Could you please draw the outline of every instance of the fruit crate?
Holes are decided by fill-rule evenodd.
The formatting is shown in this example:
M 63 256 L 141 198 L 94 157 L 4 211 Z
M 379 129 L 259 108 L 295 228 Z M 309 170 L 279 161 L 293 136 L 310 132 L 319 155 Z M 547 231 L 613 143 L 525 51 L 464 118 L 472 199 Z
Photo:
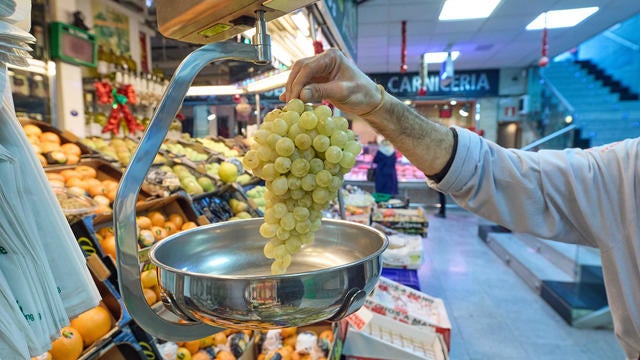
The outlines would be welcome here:
M 195 210 L 200 216 L 203 216 L 212 223 L 215 223 L 229 220 L 236 215 L 232 206 L 232 200 L 247 204 L 245 211 L 251 217 L 260 217 L 263 215 L 254 203 L 244 192 L 241 187 L 234 183 L 232 184 L 227 184 L 215 191 L 192 197 L 192 203 Z
M 98 153 L 94 150 L 82 143 L 78 137 L 74 134 L 68 131 L 63 131 L 49 124 L 42 121 L 25 118 L 21 118 L 20 123 L 23 128 L 26 125 L 32 125 L 36 126 L 43 132 L 50 132 L 56 134 L 60 140 L 60 144 L 63 145 L 69 143 L 75 144 L 79 147 L 81 151 L 80 158 L 91 157 L 98 156 Z M 44 167 L 53 167 L 60 166 L 66 164 L 48 164 Z M 43 152 L 43 156 L 47 156 L 47 152 Z
M 272 341 L 273 338 L 280 339 L 283 343 L 293 344 L 294 352 L 298 341 L 290 341 L 289 336 L 296 336 L 295 340 L 300 334 L 307 333 L 311 333 L 315 335 L 317 339 L 312 354 L 305 354 L 305 350 L 299 351 L 291 354 L 291 358 L 307 359 L 318 358 L 333 360 L 341 360 L 342 350 L 347 324 L 346 322 L 336 322 L 322 321 L 317 323 L 296 328 L 292 328 L 271 330 L 269 337 Z M 274 342 L 270 343 L 265 332 L 261 332 L 256 337 L 253 352 L 257 355 L 256 359 L 269 358 L 273 353 Z M 295 329 L 295 334 L 288 335 L 287 332 L 291 332 Z M 283 330 L 287 336 L 283 339 Z M 307 343 L 305 348 L 313 343 Z M 271 358 L 277 358 L 276 354 Z M 290 356 L 281 357 L 286 359 Z
M 189 141 L 181 139 L 166 139 L 161 148 L 166 155 L 172 160 L 178 162 L 183 162 L 188 161 L 195 165 L 201 165 L 213 161 L 218 162 L 223 160 L 220 154 L 217 153 L 204 146 L 200 143 L 193 141 Z
M 221 187 L 223 185 L 220 180 L 207 174 L 203 165 L 198 165 L 185 158 L 175 158 L 173 159 L 168 159 L 164 164 L 152 165 L 146 176 L 143 188 L 148 192 L 155 194 L 160 194 L 166 196 L 180 189 L 186 191 L 189 195 L 194 196 L 201 194 L 201 190 L 205 192 L 210 192 Z M 185 175 L 195 177 L 198 186 L 194 185 L 190 185 L 184 181 Z M 211 189 L 206 189 L 198 179 L 210 183 Z M 181 173 L 176 173 L 177 168 L 184 172 L 181 178 Z
M 376 223 L 388 228 L 408 234 L 413 234 L 427 237 L 428 223 L 424 210 L 420 207 L 409 209 L 382 209 L 378 208 L 374 209 L 371 218 L 372 223 Z

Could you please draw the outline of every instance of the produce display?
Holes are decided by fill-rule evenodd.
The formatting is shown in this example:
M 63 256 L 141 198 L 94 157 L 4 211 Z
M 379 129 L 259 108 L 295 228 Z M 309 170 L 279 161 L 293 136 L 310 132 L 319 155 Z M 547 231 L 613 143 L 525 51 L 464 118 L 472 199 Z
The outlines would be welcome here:
M 256 359 L 263 360 L 282 359 L 301 360 L 305 359 L 314 360 L 326 360 L 334 340 L 334 334 L 330 327 L 318 329 L 310 329 L 291 327 L 289 328 L 277 329 L 259 332 L 256 343 L 259 354 Z
M 355 156 L 361 152 L 361 146 L 355 139 L 354 133 L 348 129 L 348 121 L 343 117 L 334 117 L 330 108 L 324 104 L 316 107 L 306 106 L 300 99 L 292 99 L 282 110 L 276 109 L 268 113 L 254 137 L 254 142 L 243 158 L 243 165 L 252 170 L 254 174 L 264 180 L 267 190 L 264 195 L 265 202 L 264 222 L 260 228 L 260 234 L 269 240 L 264 247 L 265 256 L 274 260 L 271 267 L 272 274 L 283 274 L 291 263 L 291 255 L 299 251 L 303 245 L 314 241 L 314 232 L 320 229 L 322 212 L 336 196 L 343 183 L 343 176 L 355 165 Z
M 78 145 L 71 142 L 63 143 L 59 135 L 50 131 L 44 131 L 38 126 L 31 124 L 23 124 L 22 126 L 28 140 L 32 146 L 42 166 L 68 164 L 77 164 L 82 154 L 82 150 Z
M 126 137 L 115 137 L 110 139 L 106 139 L 99 137 L 90 137 L 80 140 L 82 143 L 92 149 L 96 150 L 108 159 L 117 161 L 121 164 L 126 167 L 129 163 L 133 154 L 138 147 L 139 143 L 133 139 Z M 154 160 L 154 163 L 163 163 L 167 160 L 159 153 Z
M 225 158 L 231 158 L 238 157 L 240 154 L 238 150 L 229 148 L 224 142 L 215 140 L 210 138 L 195 138 L 195 142 L 196 141 L 204 146 L 213 152 L 221 155 Z
M 70 325 L 61 329 L 60 336 L 53 341 L 51 350 L 48 352 L 54 360 L 61 359 L 78 359 L 84 350 L 90 347 L 97 341 L 104 337 L 114 326 L 114 322 L 111 314 L 107 308 L 101 305 L 99 305 L 87 311 L 72 319 Z
M 67 195 L 89 196 L 97 205 L 94 212 L 98 214 L 109 213 L 112 211 L 111 206 L 115 198 L 118 185 L 118 181 L 111 178 L 106 178 L 98 179 L 98 172 L 94 167 L 86 165 L 80 164 L 76 166 L 63 169 L 58 171 L 51 170 L 44 172 L 51 186 L 54 190 L 59 192 L 63 191 Z M 72 208 L 74 205 L 66 203 L 64 208 Z M 77 206 L 82 207 L 87 205 L 81 204 Z
M 185 157 L 191 161 L 195 162 L 199 162 L 206 161 L 210 155 L 205 152 L 200 151 L 191 146 L 186 146 L 178 142 L 166 141 L 161 145 L 161 150 L 166 150 L 176 155 Z

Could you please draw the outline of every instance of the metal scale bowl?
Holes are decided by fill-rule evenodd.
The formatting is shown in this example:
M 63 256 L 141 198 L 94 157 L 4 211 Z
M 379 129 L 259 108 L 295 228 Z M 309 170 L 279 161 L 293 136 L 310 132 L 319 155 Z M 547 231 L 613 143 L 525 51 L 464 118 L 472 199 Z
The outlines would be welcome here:
M 305 325 L 324 320 L 336 321 L 354 312 L 364 304 L 365 297 L 372 291 L 381 273 L 382 265 L 381 255 L 388 243 L 386 236 L 373 228 L 340 220 L 324 220 L 313 245 L 307 245 L 295 256 L 287 274 L 270 275 L 270 261 L 263 254 L 264 240 L 257 231 L 263 219 L 250 219 L 208 225 L 175 234 L 154 245 L 148 254 L 156 266 L 163 304 L 176 316 L 187 321 L 179 322 L 159 314 L 146 303 L 141 287 L 136 228 L 136 202 L 142 183 L 193 80 L 203 67 L 215 61 L 231 59 L 262 64 L 270 62 L 270 40 L 266 32 L 265 10 L 258 6 L 256 33 L 253 46 L 232 41 L 207 44 L 188 55 L 176 70 L 158 107 L 122 179 L 113 205 L 119 279 L 122 298 L 129 313 L 141 327 L 154 336 L 164 339 L 177 341 L 201 338 L 227 328 L 262 329 Z

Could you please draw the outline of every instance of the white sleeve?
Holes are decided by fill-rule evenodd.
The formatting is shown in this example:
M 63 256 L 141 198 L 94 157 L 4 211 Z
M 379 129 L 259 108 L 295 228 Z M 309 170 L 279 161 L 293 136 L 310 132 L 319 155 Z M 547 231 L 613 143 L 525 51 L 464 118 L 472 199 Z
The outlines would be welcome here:
M 450 194 L 459 205 L 485 218 L 518 232 L 525 232 L 540 237 L 560 241 L 593 246 L 602 245 L 604 234 L 610 235 L 625 225 L 620 223 L 627 212 L 635 213 L 636 202 L 635 187 L 635 161 L 638 150 L 638 140 L 630 140 L 612 145 L 586 150 L 574 149 L 531 152 L 503 148 L 466 130 L 457 127 L 458 143 L 455 157 L 447 174 L 440 183 L 429 182 L 429 186 Z

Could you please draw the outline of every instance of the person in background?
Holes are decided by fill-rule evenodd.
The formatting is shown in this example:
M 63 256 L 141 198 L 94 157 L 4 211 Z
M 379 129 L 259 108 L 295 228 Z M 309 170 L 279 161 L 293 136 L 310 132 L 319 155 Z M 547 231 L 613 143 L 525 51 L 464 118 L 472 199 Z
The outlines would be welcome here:
M 320 55 L 295 61 L 280 101 L 298 98 L 305 102 L 315 102 L 325 99 L 345 113 L 363 118 L 427 176 L 427 185 L 448 194 L 462 207 L 514 231 L 528 233 L 542 238 L 600 248 L 604 280 L 615 333 L 628 359 L 638 360 L 640 356 L 640 198 L 640 138 L 627 139 L 620 142 L 588 149 L 543 150 L 535 152 L 504 148 L 466 129 L 444 126 L 429 120 L 386 92 L 337 49 L 329 49 Z
M 446 196 L 447 195 L 442 192 L 438 191 L 439 205 L 439 209 L 437 213 L 435 215 L 438 217 L 442 218 L 446 218 Z
M 394 195 L 398 195 L 398 183 L 396 167 L 396 163 L 397 159 L 396 152 L 392 144 L 382 136 L 377 136 L 378 149 L 374 157 L 373 162 L 376 166 L 375 175 L 375 192 L 385 194 Z

